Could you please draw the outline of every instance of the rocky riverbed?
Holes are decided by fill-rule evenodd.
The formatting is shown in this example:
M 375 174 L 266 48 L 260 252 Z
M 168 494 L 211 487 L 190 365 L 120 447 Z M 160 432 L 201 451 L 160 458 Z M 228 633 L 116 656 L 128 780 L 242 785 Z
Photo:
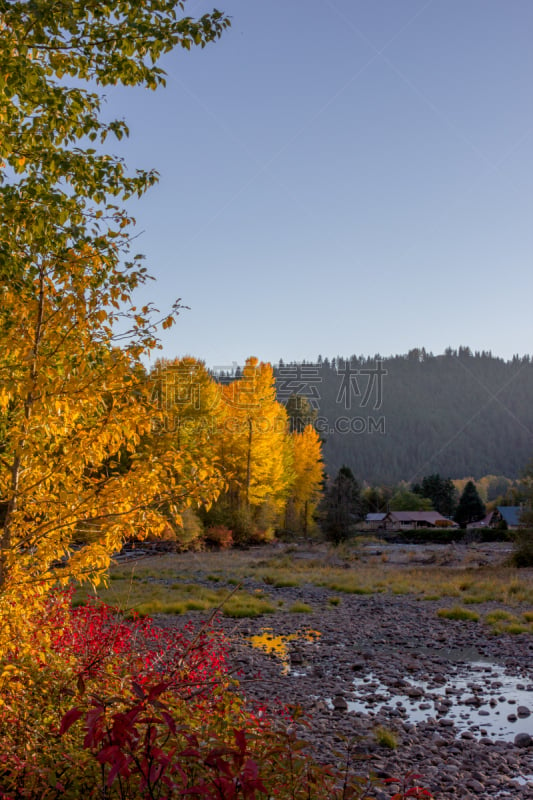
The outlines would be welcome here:
M 303 601 L 312 603 L 312 614 L 280 612 L 254 620 L 221 619 L 219 624 L 231 641 L 230 662 L 248 696 L 271 707 L 273 703 L 299 705 L 311 722 L 304 734 L 319 759 L 339 761 L 338 753 L 352 747 L 356 756 L 368 756 L 363 771 L 369 769 L 379 777 L 400 776 L 412 770 L 424 776 L 422 782 L 440 800 L 478 798 L 485 800 L 533 797 L 533 639 L 526 635 L 492 636 L 482 624 L 438 618 L 437 611 L 447 603 L 386 594 L 371 596 L 343 595 L 336 607 L 327 602 L 330 592 L 314 586 L 275 590 L 288 602 Z M 377 742 L 375 731 L 379 726 L 394 732 L 398 746 L 393 749 Z M 286 645 L 286 652 L 266 652 L 270 643 Z M 481 613 L 491 606 L 476 606 Z M 376 798 L 391 796 L 376 791 Z M 282 638 L 299 632 L 295 639 Z

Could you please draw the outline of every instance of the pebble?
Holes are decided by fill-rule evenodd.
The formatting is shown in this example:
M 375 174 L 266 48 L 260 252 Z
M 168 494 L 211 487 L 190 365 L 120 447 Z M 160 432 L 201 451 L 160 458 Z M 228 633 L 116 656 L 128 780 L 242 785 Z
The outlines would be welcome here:
M 341 606 L 328 608 L 329 591 L 318 587 L 272 589 L 272 597 L 283 599 L 286 607 L 299 600 L 310 603 L 316 611 L 302 616 L 281 611 L 261 619 L 245 621 L 249 636 L 268 626 L 276 633 L 289 633 L 300 628 L 316 630 L 322 634 L 316 643 L 291 646 L 291 661 L 311 664 L 299 677 L 282 675 L 281 662 L 273 656 L 250 648 L 234 620 L 222 618 L 219 626 L 228 633 L 235 648 L 230 657 L 244 672 L 243 690 L 251 699 L 271 705 L 275 695 L 283 705 L 297 703 L 310 717 L 309 727 L 298 728 L 298 735 L 310 742 L 319 759 L 336 759 L 344 747 L 355 747 L 354 768 L 362 774 L 375 770 L 384 775 L 401 776 L 410 771 L 422 775 L 418 783 L 429 788 L 437 800 L 522 800 L 533 797 L 524 783 L 516 783 L 516 777 L 533 774 L 533 737 L 520 729 L 506 742 L 499 731 L 508 714 L 525 720 L 532 712 L 525 704 L 510 703 L 501 680 L 494 680 L 495 670 L 468 661 L 473 650 L 477 650 L 482 661 L 505 665 L 506 674 L 520 677 L 521 683 L 533 692 L 533 661 L 527 647 L 515 637 L 489 637 L 482 627 L 453 624 L 437 617 L 436 611 L 447 603 L 433 600 L 421 603 L 404 596 L 380 595 L 371 596 L 343 595 Z M 396 731 L 399 746 L 393 751 L 377 743 L 373 731 L 379 724 Z M 447 678 L 470 668 L 471 686 L 447 686 Z M 199 616 L 183 617 L 165 623 L 179 626 Z M 347 712 L 349 701 L 358 700 L 360 710 Z M 375 795 L 375 799 L 390 800 L 391 791 Z M 417 707 L 417 722 L 410 717 L 410 709 Z M 440 649 L 430 646 L 438 641 Z

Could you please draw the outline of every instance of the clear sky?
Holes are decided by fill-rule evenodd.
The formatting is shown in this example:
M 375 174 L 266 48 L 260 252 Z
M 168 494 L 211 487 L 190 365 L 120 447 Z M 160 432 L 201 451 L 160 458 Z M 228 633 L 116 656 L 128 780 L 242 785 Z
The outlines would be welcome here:
M 131 140 L 113 147 L 132 167 L 155 168 L 161 173 L 160 184 L 132 207 L 142 235 L 135 242 L 155 280 L 142 293 L 164 311 L 177 296 L 190 308 L 163 337 L 165 357 L 193 354 L 213 366 L 231 365 L 253 354 L 266 361 L 313 359 L 317 356 L 392 354 L 423 346 L 435 353 L 464 344 L 505 357 L 533 351 L 533 2 L 529 0 L 217 0 L 217 6 L 232 16 L 232 27 L 219 41 L 203 50 L 175 52 L 162 63 L 168 73 L 168 88 L 157 92 L 117 89 L 107 90 L 109 113 L 129 121 Z M 211 8 L 209 3 L 187 0 L 186 12 L 193 17 Z

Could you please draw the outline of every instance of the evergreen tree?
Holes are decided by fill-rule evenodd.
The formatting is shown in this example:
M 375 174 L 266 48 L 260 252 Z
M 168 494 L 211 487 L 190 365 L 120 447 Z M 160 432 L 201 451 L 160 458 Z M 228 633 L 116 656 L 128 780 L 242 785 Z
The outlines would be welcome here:
M 337 544 L 346 539 L 349 535 L 352 526 L 361 516 L 361 500 L 360 487 L 349 467 L 344 466 L 339 469 L 336 477 L 327 491 L 324 504 L 325 508 L 325 514 L 323 524 L 324 533 L 328 539 Z
M 317 417 L 317 411 L 311 405 L 309 401 L 305 396 L 294 394 L 289 397 L 285 406 L 289 420 L 290 432 L 302 433 L 307 426 L 313 426 Z
M 415 484 L 412 488 L 412 492 L 430 499 L 436 511 L 447 517 L 453 516 L 457 505 L 457 492 L 450 478 L 444 479 L 437 473 L 423 477 L 421 484 Z
M 478 521 L 484 517 L 486 512 L 485 506 L 480 497 L 473 481 L 468 481 L 463 490 L 455 515 L 455 521 L 459 523 L 463 529 L 469 523 Z

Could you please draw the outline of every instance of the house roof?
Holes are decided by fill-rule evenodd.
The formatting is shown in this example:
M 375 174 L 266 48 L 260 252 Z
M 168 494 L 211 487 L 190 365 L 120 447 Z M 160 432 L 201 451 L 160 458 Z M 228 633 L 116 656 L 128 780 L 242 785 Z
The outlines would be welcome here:
M 378 522 L 383 521 L 387 514 L 383 513 L 368 513 L 365 518 L 366 523 L 367 522 Z
M 495 512 L 491 511 L 482 519 L 476 522 L 471 523 L 466 526 L 470 529 L 473 528 L 481 528 L 486 527 L 491 525 Z
M 508 526 L 518 527 L 520 523 L 520 517 L 522 510 L 521 506 L 498 506 L 497 509 Z
M 439 512 L 433 511 L 390 511 L 388 516 L 392 519 L 399 522 L 428 522 L 434 525 L 436 521 L 447 520 Z

